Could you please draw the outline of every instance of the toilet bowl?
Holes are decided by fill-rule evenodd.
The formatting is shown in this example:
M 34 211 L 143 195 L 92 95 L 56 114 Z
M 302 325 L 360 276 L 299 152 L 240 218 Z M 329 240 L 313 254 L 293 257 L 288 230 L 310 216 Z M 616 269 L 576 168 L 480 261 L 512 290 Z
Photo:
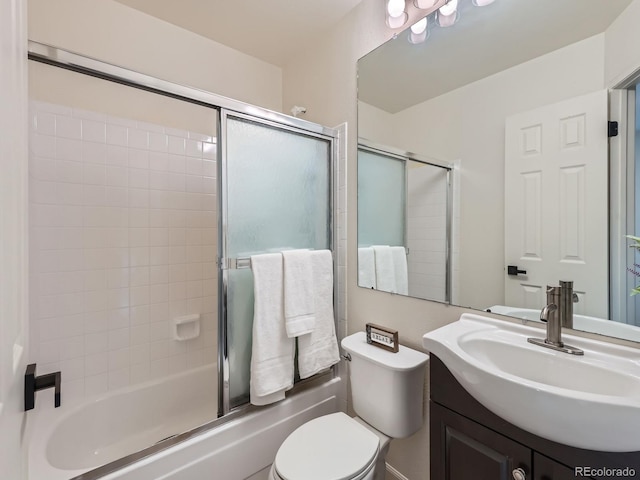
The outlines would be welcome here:
M 304 424 L 291 433 L 279 448 L 269 474 L 269 480 L 383 480 L 385 476 L 385 458 L 392 438 L 405 438 L 416 432 L 423 424 L 422 406 L 423 402 L 424 370 L 429 355 L 401 346 L 398 353 L 390 352 L 369 344 L 363 331 L 342 339 L 342 347 L 351 355 L 349 374 L 354 411 L 359 416 L 352 418 L 341 412 L 331 414 L 316 418 Z
M 380 460 L 383 465 L 382 470 L 384 474 L 384 458 L 389 445 L 390 439 L 358 418 L 352 418 L 343 413 L 338 412 L 313 419 L 295 430 L 285 441 L 279 449 L 269 475 L 269 480 L 374 480 L 385 477 L 377 475 Z

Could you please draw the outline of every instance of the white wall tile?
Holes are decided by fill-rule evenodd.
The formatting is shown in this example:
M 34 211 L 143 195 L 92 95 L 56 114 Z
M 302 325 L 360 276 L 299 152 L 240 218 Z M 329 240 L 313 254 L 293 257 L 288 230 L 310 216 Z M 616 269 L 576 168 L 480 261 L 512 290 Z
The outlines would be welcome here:
M 88 397 L 104 394 L 103 393 L 107 392 L 109 386 L 108 383 L 108 373 L 104 373 L 99 375 L 87 376 L 85 380 L 85 395 Z
M 73 183 L 81 185 L 83 176 L 83 165 L 81 162 L 61 160 L 56 160 L 56 179 L 60 182 Z
M 77 118 L 97 121 L 98 122 L 106 122 L 106 115 L 102 113 L 91 111 L 76 108 L 72 108 L 72 115 Z
M 105 145 L 97 143 L 89 142 L 82 142 L 82 160 L 86 163 L 102 164 L 106 163 L 107 155 L 107 149 Z
M 149 133 L 146 131 L 135 129 L 129 129 L 128 136 L 128 147 L 132 148 L 144 150 L 148 150 L 149 146 Z
M 103 121 L 98 121 L 83 119 L 82 122 L 82 140 L 91 142 L 106 143 L 106 123 Z
M 128 131 L 125 126 L 110 124 L 112 123 L 106 123 L 106 143 L 111 145 L 128 146 Z
M 186 142 L 184 137 L 168 136 L 168 152 L 172 154 L 181 155 L 185 155 L 186 151 Z
M 59 160 L 82 161 L 82 144 L 79 140 L 75 140 L 58 137 L 56 139 L 55 150 L 47 153 L 55 153 L 55 157 Z M 37 149 L 34 153 L 38 154 Z M 51 155 L 43 155 L 47 157 Z M 41 145 L 40 149 L 42 149 Z
M 40 112 L 34 115 L 35 125 L 35 131 L 40 134 L 47 135 L 56 135 L 56 117 L 54 114 L 45 112 Z
M 56 117 L 56 135 L 63 138 L 76 139 L 78 140 L 82 138 L 82 124 L 80 119 L 62 115 Z
M 106 150 L 106 154 L 105 163 L 109 165 L 124 167 L 128 167 L 129 155 L 130 151 L 126 147 L 115 145 L 107 145 Z
M 78 397 L 100 394 L 112 389 L 216 361 L 214 351 L 217 274 L 215 259 L 217 237 L 214 190 L 216 172 L 215 149 L 211 137 L 86 111 L 77 111 L 64 107 L 33 102 L 30 169 L 31 181 L 31 265 L 36 285 L 31 309 L 34 357 L 46 368 L 64 370 L 65 386 Z M 196 341 L 181 343 L 170 340 L 169 318 L 186 313 L 201 313 L 203 320 L 203 337 Z M 207 356 L 206 344 L 212 349 Z
M 56 145 L 57 147 L 56 137 L 52 136 L 37 134 L 32 134 L 30 142 L 30 150 L 32 154 L 39 157 L 52 158 L 56 158 Z

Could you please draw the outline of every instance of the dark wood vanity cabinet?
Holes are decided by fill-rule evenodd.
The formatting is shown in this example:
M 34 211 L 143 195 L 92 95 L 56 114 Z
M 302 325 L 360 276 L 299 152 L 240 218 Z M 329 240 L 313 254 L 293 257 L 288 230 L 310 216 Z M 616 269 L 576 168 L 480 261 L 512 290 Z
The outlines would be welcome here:
M 431 480 L 511 480 L 513 469 L 522 468 L 528 475 L 531 470 L 531 453 L 530 449 L 514 441 L 431 401 L 430 408 L 431 442 Z
M 640 479 L 640 452 L 622 453 L 599 452 L 566 446 L 542 438 L 520 429 L 489 411 L 478 402 L 460 385 L 447 368 L 436 356 L 431 355 L 429 364 L 430 384 L 430 480 L 510 480 L 521 478 L 528 480 L 560 480 L 630 478 Z M 575 473 L 575 467 L 589 467 L 593 469 L 622 469 L 627 468 L 635 470 L 635 476 L 622 477 L 609 474 L 602 476 L 589 476 Z M 521 469 L 524 477 L 513 476 L 516 469 Z M 522 405 L 524 415 L 527 405 Z

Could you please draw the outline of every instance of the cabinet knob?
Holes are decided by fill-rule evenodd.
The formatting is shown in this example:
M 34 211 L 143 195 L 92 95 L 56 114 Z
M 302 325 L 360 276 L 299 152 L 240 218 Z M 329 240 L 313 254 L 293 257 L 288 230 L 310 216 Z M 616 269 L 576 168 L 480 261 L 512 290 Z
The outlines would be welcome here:
M 526 480 L 526 475 L 525 471 L 521 468 L 517 468 L 512 471 L 512 475 L 514 480 Z

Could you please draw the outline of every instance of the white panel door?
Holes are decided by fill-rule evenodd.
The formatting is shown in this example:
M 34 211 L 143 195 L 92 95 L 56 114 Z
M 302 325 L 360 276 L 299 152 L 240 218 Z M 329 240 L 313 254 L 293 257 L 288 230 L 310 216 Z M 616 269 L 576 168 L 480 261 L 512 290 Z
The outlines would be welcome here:
M 0 0 L 0 95 L 0 199 L 0 438 L 0 478 L 19 480 L 27 477 L 24 466 L 25 446 L 24 382 L 27 334 L 27 157 L 26 7 L 24 0 Z
M 608 319 L 608 172 L 607 91 L 601 91 L 507 117 L 505 131 L 505 305 L 541 309 L 546 301 L 546 285 L 558 286 L 560 280 L 574 282 L 574 290 L 579 296 L 579 303 L 574 306 L 574 311 Z M 506 265 L 514 265 L 528 273 L 515 276 L 507 275 Z

